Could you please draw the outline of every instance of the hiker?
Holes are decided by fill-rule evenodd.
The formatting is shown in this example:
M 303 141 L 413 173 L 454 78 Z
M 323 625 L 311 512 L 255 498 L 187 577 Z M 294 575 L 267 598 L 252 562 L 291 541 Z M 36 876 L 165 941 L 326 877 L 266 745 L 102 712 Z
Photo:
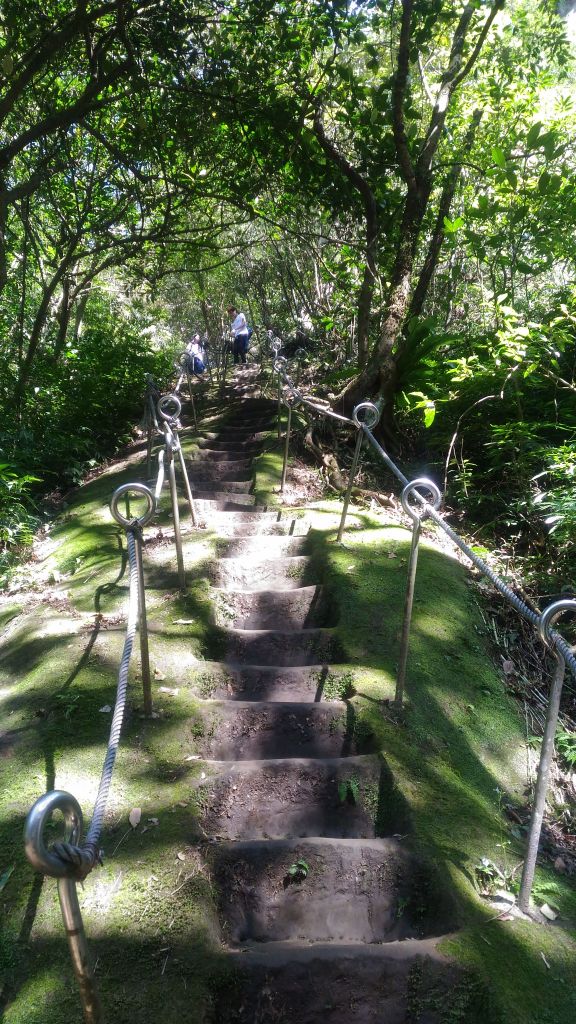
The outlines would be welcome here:
M 227 311 L 232 320 L 230 329 L 233 335 L 233 354 L 234 364 L 246 363 L 246 355 L 250 333 L 245 315 L 238 311 L 236 307 L 230 306 Z
M 196 334 L 191 341 L 187 344 L 186 349 L 188 356 L 188 371 L 198 376 L 203 375 L 205 368 L 205 357 L 199 333 Z

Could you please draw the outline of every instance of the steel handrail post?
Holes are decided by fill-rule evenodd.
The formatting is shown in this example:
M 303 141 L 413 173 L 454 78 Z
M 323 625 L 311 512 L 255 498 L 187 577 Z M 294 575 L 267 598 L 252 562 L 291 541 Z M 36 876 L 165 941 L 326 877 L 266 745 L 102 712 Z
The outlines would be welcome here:
M 179 418 L 181 411 L 181 403 L 178 397 L 174 395 L 165 395 L 158 401 L 158 413 L 164 422 L 165 438 L 165 454 L 168 454 L 168 448 L 173 456 L 174 452 L 178 453 L 180 466 L 184 482 L 191 515 L 192 525 L 197 526 L 196 510 L 183 454 L 178 433 Z M 169 406 L 173 406 L 173 412 L 169 411 Z
M 127 483 L 118 488 L 114 493 L 111 503 L 112 515 L 119 524 L 124 527 L 128 540 L 128 533 L 132 536 L 134 544 L 138 589 L 138 627 L 140 646 L 144 713 L 147 717 L 151 717 L 153 709 L 152 704 L 152 689 L 149 650 L 149 642 L 145 593 L 145 584 L 143 566 L 143 526 L 150 521 L 156 511 L 157 495 L 152 494 L 148 487 L 138 483 Z M 123 492 L 127 500 L 130 492 L 144 496 L 149 504 L 145 514 L 139 518 L 130 520 L 122 516 L 118 510 L 118 501 Z
M 292 403 L 288 399 L 287 404 L 287 424 L 286 429 L 283 466 L 280 489 L 280 493 L 284 492 L 287 470 L 291 432 L 292 410 Z
M 400 646 L 400 650 L 394 701 L 398 706 L 402 706 L 405 685 L 411 625 L 416 576 L 419 550 L 419 543 L 421 532 L 421 526 L 419 518 L 415 518 L 413 522 L 412 535 L 408 567 L 407 578 Z
M 554 603 L 547 607 L 540 617 L 539 626 L 540 635 L 546 645 L 553 650 L 556 663 L 551 686 L 534 796 L 533 808 L 530 822 L 526 856 L 524 862 L 518 904 L 521 911 L 529 914 L 531 893 L 545 808 L 550 770 L 555 750 L 555 738 L 559 714 L 561 696 L 565 673 L 565 660 L 561 652 L 551 646 L 550 639 L 550 631 L 555 620 L 565 612 L 576 610 L 576 600 L 565 599 Z
M 181 472 L 183 477 L 188 502 L 190 509 L 192 525 L 195 527 L 197 526 L 197 520 L 194 500 L 188 474 L 184 456 L 178 436 L 176 435 L 177 440 L 176 449 L 178 453 Z
M 130 530 L 134 534 L 138 579 L 138 625 L 140 646 L 144 715 L 151 718 L 153 709 L 152 704 L 152 693 L 147 618 L 143 561 L 142 529 L 138 527 Z
M 192 407 L 193 418 L 194 424 L 194 428 L 197 429 L 198 424 L 195 404 L 192 385 L 191 376 L 188 367 L 186 367 L 190 399 Z
M 363 439 L 362 425 L 367 423 L 372 427 L 377 424 L 380 414 L 376 406 L 369 402 L 364 402 L 357 405 L 353 411 L 353 420 L 346 422 L 351 422 L 357 427 L 357 434 L 356 443 L 341 515 L 336 541 L 340 543 L 342 539 L 347 513 L 357 471 Z M 360 420 L 360 413 L 364 418 Z
M 178 500 L 176 482 L 173 452 L 171 443 L 168 439 L 165 446 L 164 464 L 168 466 L 168 472 L 172 511 L 178 575 L 180 590 L 185 590 L 186 584 L 183 556 Z
M 421 487 L 427 489 L 433 496 L 433 508 L 438 509 L 441 503 L 441 494 L 436 484 L 426 478 L 418 478 L 404 487 L 401 497 L 401 502 L 405 512 L 411 517 L 413 522 L 411 543 L 408 566 L 407 580 L 402 628 L 398 669 L 395 694 L 395 702 L 398 706 L 402 706 L 405 686 L 413 606 L 421 530 L 421 524 L 427 513 L 426 506 L 417 511 L 408 503 L 412 494 L 418 494 L 416 488 Z
M 337 542 L 341 543 L 346 519 L 353 486 L 355 481 L 363 438 L 362 430 L 358 428 L 356 441 L 351 468 L 349 474 L 348 485 L 345 493 L 339 526 L 337 536 Z
M 60 906 L 70 954 L 75 974 L 78 981 L 85 1024 L 103 1024 L 103 1018 L 76 888 L 78 880 L 84 877 L 61 852 L 67 848 L 79 849 L 82 841 L 83 817 L 79 802 L 70 794 L 59 789 L 45 794 L 36 801 L 25 820 L 24 838 L 26 855 L 35 870 L 46 876 L 57 878 Z M 55 811 L 61 812 L 65 819 L 66 835 L 65 841 L 47 846 L 44 837 L 45 828 Z
M 58 896 L 70 954 L 75 975 L 78 983 L 85 1024 L 103 1024 L 103 1017 L 93 968 L 77 894 L 77 883 L 73 878 L 58 878 Z

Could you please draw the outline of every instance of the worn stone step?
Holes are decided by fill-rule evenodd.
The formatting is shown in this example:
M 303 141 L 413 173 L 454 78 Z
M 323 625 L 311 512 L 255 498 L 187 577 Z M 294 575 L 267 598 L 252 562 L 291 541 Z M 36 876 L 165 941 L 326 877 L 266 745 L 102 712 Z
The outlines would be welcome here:
M 387 795 L 389 774 L 376 756 L 367 755 L 332 758 L 300 758 L 244 760 L 211 763 L 207 780 L 199 784 L 198 790 L 204 810 L 202 824 L 207 834 L 230 839 L 255 839 L 317 836 L 338 837 L 373 837 L 376 832 L 376 821 L 386 820 L 380 803 Z
M 219 908 L 224 933 L 231 943 L 282 941 L 297 941 L 378 943 L 427 937 L 448 932 L 450 924 L 440 905 L 441 890 L 435 890 L 436 874 L 415 857 L 402 842 L 395 839 L 330 840 L 318 839 L 225 843 L 211 849 L 214 880 L 220 893 Z M 290 872 L 300 861 L 308 869 L 295 876 Z
M 319 626 L 335 626 L 336 616 L 327 599 L 326 592 L 320 587 L 316 585 L 281 591 L 277 590 L 257 590 L 251 591 L 214 588 L 212 593 L 215 611 L 215 620 L 218 625 L 247 630 L 268 630 L 272 629 L 297 630 Z
M 480 992 L 477 985 L 461 966 L 453 963 L 437 950 L 438 939 L 391 941 L 385 944 L 284 942 L 253 943 L 228 951 L 227 957 L 234 988 L 221 987 L 215 995 L 214 1020 L 221 1024 L 276 1024 L 407 1024 L 412 1021 L 422 1024 L 445 1024 L 457 992 L 459 1000 L 469 998 L 469 1005 L 460 1008 L 463 1014 L 475 1013 Z
M 358 739 L 354 709 L 343 702 L 330 704 L 291 702 L 251 702 L 205 701 L 191 719 L 188 736 L 186 730 L 182 733 L 185 752 L 198 754 L 205 758 L 221 761 L 232 761 L 274 758 L 333 758 L 348 757 L 357 753 Z M 365 753 L 368 739 L 361 736 Z
M 250 470 L 253 465 L 253 456 L 245 458 L 238 457 L 240 453 L 228 451 L 217 451 L 204 448 L 187 457 L 187 460 L 191 466 L 197 465 L 210 465 L 215 464 L 220 465 L 224 464 L 226 472 L 230 466 L 230 470 L 242 472 L 246 470 Z
M 199 514 L 205 517 L 209 516 L 213 512 L 242 512 L 242 510 L 249 508 L 252 512 L 255 502 L 254 495 L 244 495 L 240 493 L 230 492 L 211 492 L 193 490 L 193 495 Z M 252 501 L 242 500 L 246 498 L 252 498 Z M 251 514 L 258 514 L 256 511 Z
M 216 662 L 203 662 L 196 668 L 192 667 L 186 680 L 193 690 L 204 696 L 235 701 L 301 701 L 317 702 L 330 699 L 333 692 L 341 693 L 342 685 L 338 682 L 351 674 L 344 669 L 332 668 L 326 665 L 315 665 L 296 667 L 268 666 L 231 666 Z M 174 683 L 181 682 L 174 671 L 172 678 Z M 166 671 L 165 663 L 160 662 L 162 669 Z
M 215 430 L 201 431 L 202 436 L 211 443 L 217 441 L 222 443 L 226 442 L 230 444 L 248 444 L 256 442 L 261 442 L 269 436 L 270 430 L 256 429 L 258 430 L 246 429 L 223 428 Z
M 188 473 L 193 493 L 218 494 L 249 494 L 250 490 L 253 485 L 253 479 L 251 474 L 247 476 L 244 480 L 237 480 L 238 474 L 230 474 L 231 479 L 227 479 L 225 474 L 219 477 L 213 475 L 208 477 L 206 474 L 192 471 Z M 248 503 L 255 504 L 255 499 Z
M 258 536 L 265 535 L 288 536 L 305 536 L 308 531 L 308 525 L 304 519 L 286 518 L 279 517 L 278 513 L 266 511 L 257 506 L 250 512 L 242 511 L 237 511 L 237 507 L 226 511 L 218 508 L 216 503 L 205 502 L 203 514 L 199 518 L 209 530 L 217 533 L 222 538 Z
M 251 485 L 253 477 L 252 460 L 231 461 L 227 462 L 199 459 L 193 460 L 187 460 L 187 469 L 190 479 L 196 481 L 197 487 L 201 480 L 226 482 L 227 488 L 230 482 L 241 482 L 242 486 Z
M 225 441 L 218 438 L 205 435 L 198 440 L 198 446 L 201 451 L 208 450 L 212 452 L 222 451 L 234 455 L 234 458 L 243 457 L 243 454 L 257 454 L 262 450 L 263 440 L 249 441 Z
M 213 565 L 213 577 L 216 584 L 224 589 L 254 591 L 280 589 L 287 590 L 302 587 L 306 582 L 311 570 L 311 560 L 306 554 L 272 559 L 265 559 L 250 557 L 232 557 L 219 560 Z
M 255 555 L 261 557 L 274 558 L 291 557 L 304 554 L 308 543 L 306 536 L 296 537 L 280 537 L 276 536 L 256 538 L 239 536 L 239 537 L 226 539 L 222 538 L 216 541 L 216 550 L 219 558 L 246 558 Z
M 325 628 L 309 628 L 298 631 L 280 630 L 243 630 L 227 628 L 221 630 L 221 642 L 225 652 L 225 661 L 229 664 L 277 665 L 294 666 L 342 661 L 340 648 L 333 630 Z

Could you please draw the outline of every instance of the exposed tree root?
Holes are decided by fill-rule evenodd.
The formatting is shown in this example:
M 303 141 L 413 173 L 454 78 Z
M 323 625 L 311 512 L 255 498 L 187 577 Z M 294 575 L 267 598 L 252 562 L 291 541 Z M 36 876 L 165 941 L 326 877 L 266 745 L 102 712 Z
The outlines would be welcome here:
M 333 453 L 324 451 L 314 436 L 314 425 L 309 423 L 304 439 L 305 446 L 314 456 L 320 465 L 327 485 L 338 494 L 342 494 L 348 489 L 348 479 L 341 469 Z M 355 499 L 376 501 L 381 507 L 394 508 L 398 507 L 393 497 L 371 489 L 353 486 L 351 494 Z

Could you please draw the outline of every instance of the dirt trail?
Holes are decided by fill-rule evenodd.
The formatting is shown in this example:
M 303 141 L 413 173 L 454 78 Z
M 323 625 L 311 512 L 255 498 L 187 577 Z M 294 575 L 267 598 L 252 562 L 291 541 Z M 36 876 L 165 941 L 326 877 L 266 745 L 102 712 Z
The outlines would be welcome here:
M 259 395 L 255 369 L 242 370 L 225 394 L 225 420 L 220 428 L 211 420 L 189 469 L 201 512 L 222 535 L 213 581 L 214 607 L 225 608 L 223 667 L 227 680 L 210 703 L 217 724 L 200 749 L 210 768 L 200 790 L 213 877 L 217 887 L 223 943 L 235 969 L 230 989 L 218 995 L 213 1020 L 219 1024 L 398 1024 L 409 1021 L 440 1022 L 442 1010 L 419 1010 L 419 991 L 437 992 L 440 1007 L 457 974 L 437 951 L 433 939 L 449 931 L 451 923 L 439 895 L 432 866 L 417 861 L 383 810 L 389 802 L 391 773 L 379 756 L 358 748 L 353 711 L 346 701 L 322 702 L 322 680 L 339 654 L 334 634 L 336 615 L 307 555 L 306 521 L 261 508 L 251 493 L 253 461 L 275 421 L 276 403 Z M 386 836 L 378 828 L 380 820 L 389 822 Z

